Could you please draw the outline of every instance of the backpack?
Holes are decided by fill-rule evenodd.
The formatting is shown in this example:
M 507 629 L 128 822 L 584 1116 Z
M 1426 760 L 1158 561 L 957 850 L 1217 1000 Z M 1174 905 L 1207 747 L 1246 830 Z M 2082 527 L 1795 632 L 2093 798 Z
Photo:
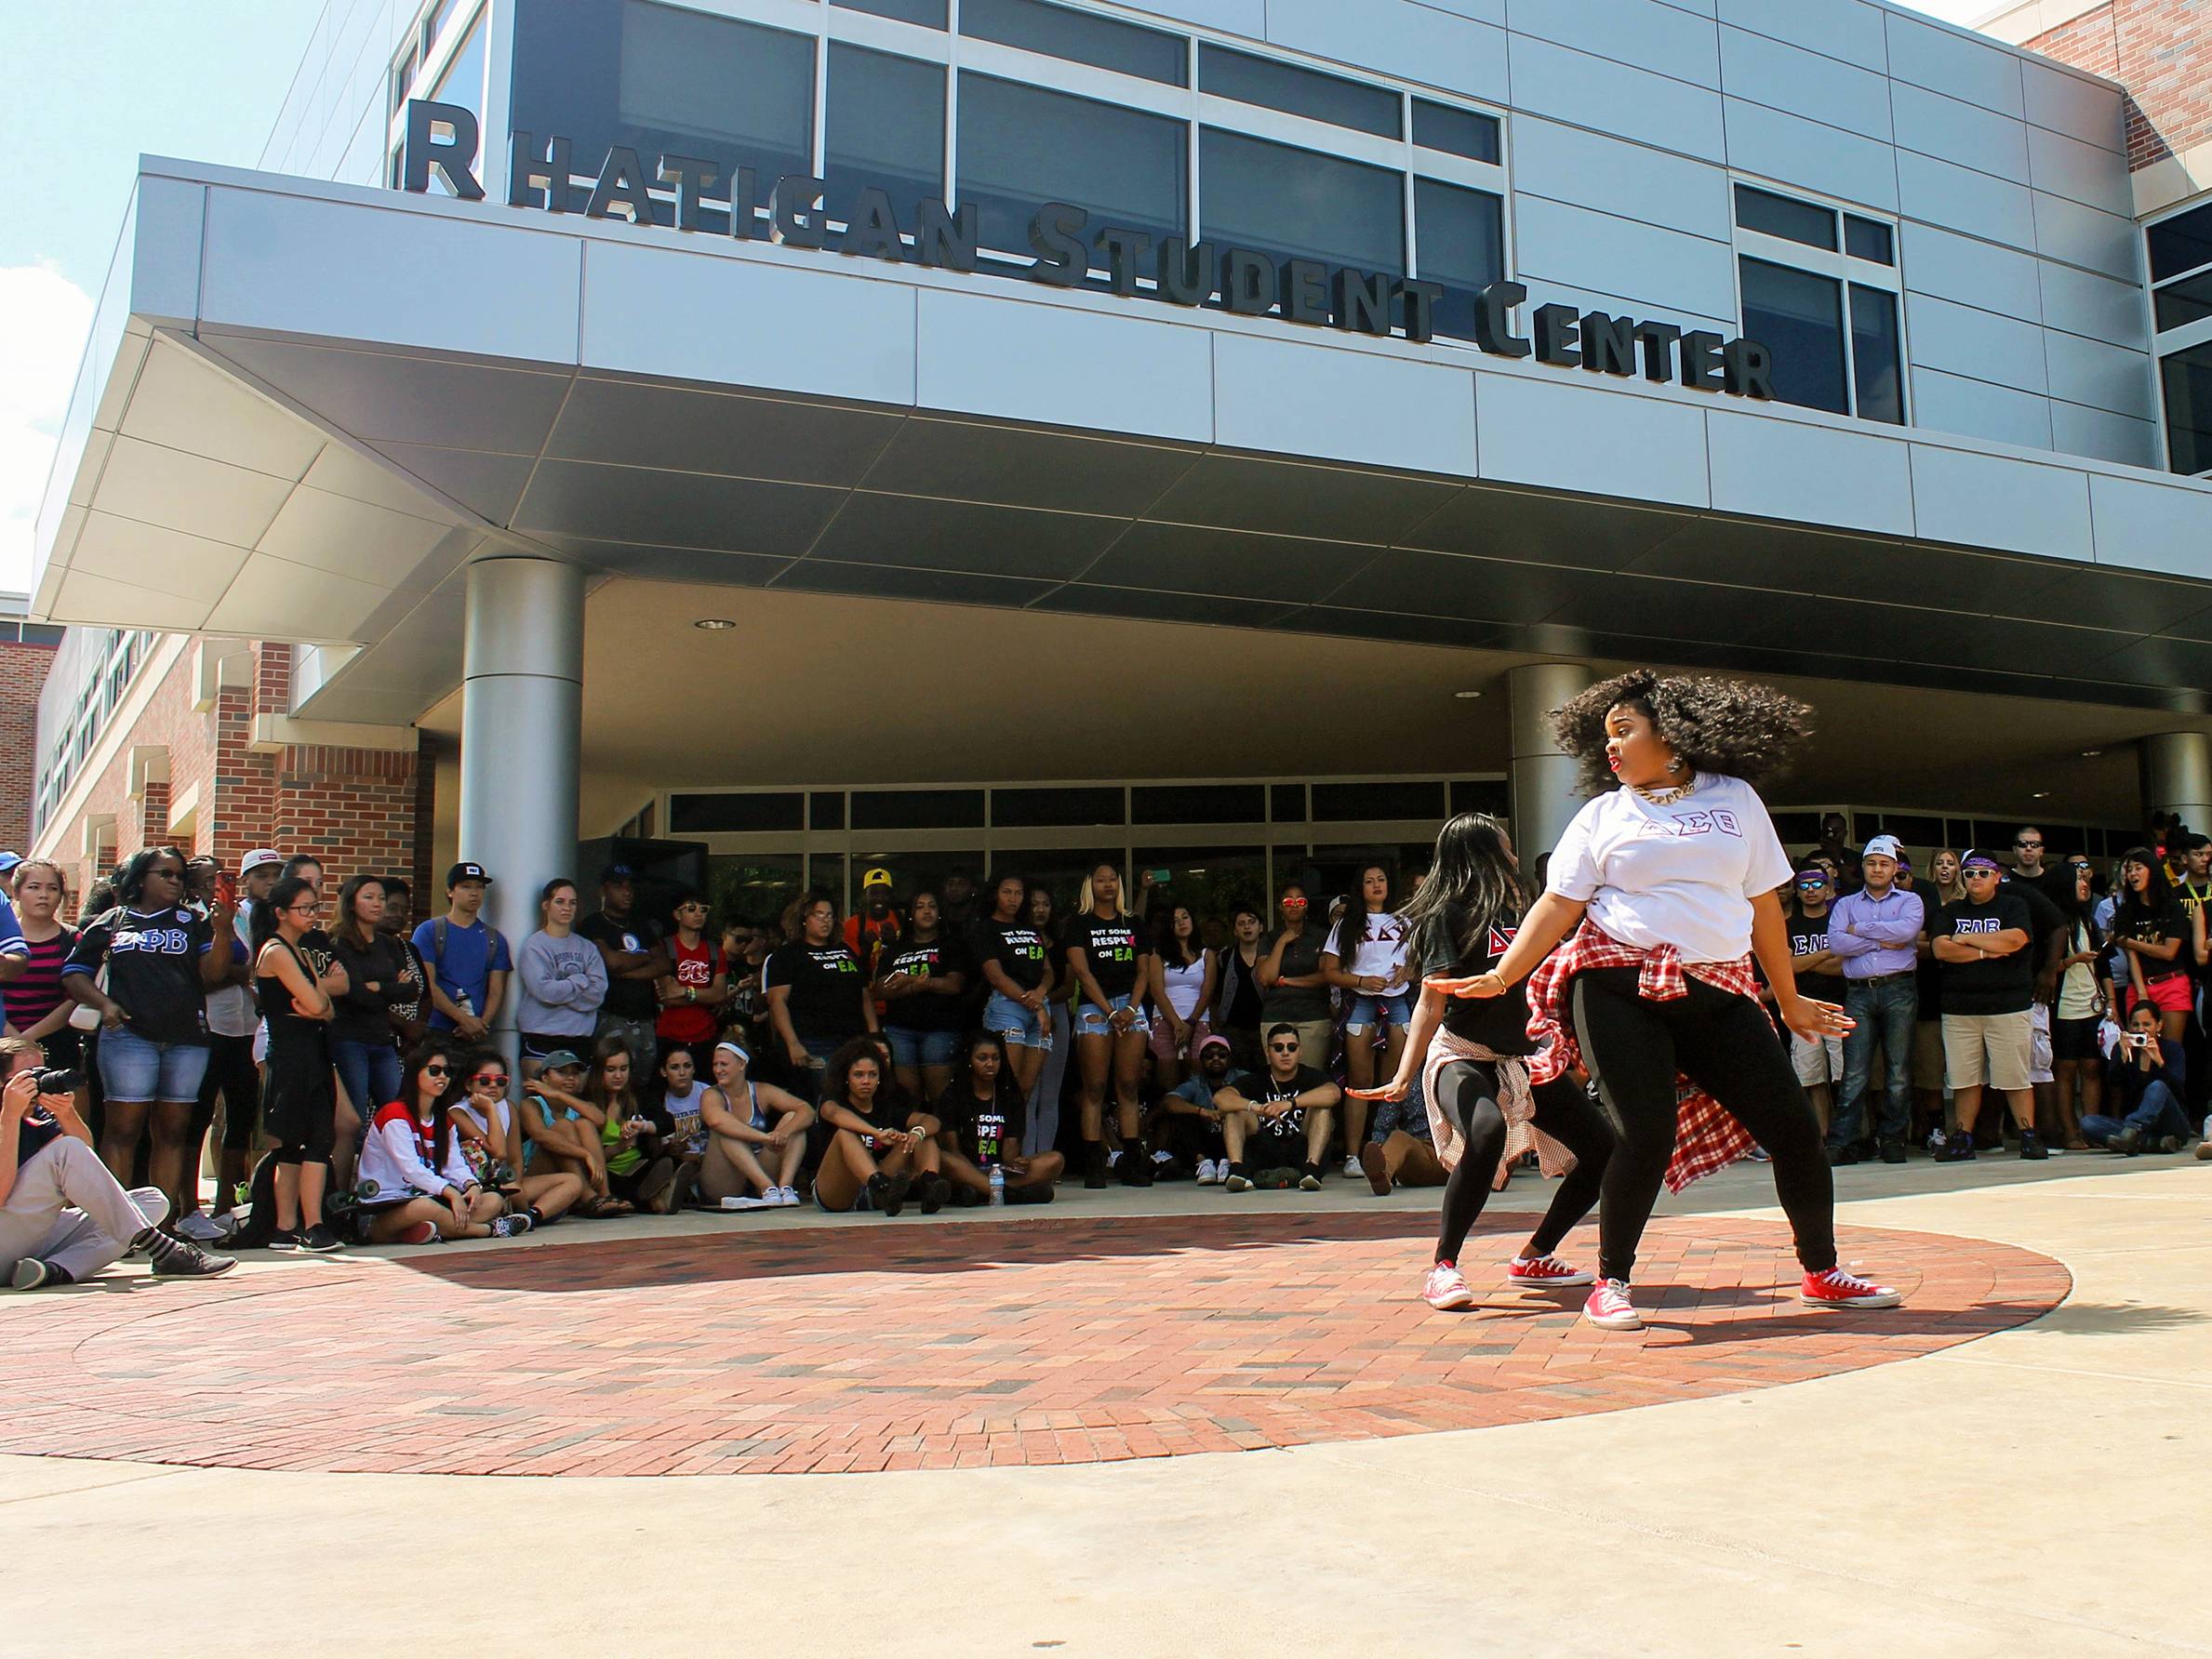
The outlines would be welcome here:
M 442 972 L 444 957 L 450 931 L 449 920 L 446 916 L 433 919 L 433 965 Z M 485 922 L 487 936 L 487 962 L 494 958 L 505 944 L 504 937 L 495 926 Z

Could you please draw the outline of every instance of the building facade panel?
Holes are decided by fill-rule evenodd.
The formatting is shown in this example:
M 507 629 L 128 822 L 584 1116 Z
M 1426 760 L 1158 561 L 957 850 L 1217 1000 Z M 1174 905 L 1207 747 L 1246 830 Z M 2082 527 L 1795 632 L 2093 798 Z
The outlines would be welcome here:
M 1909 219 L 1900 226 L 1901 271 L 1908 292 L 1931 296 L 2032 323 L 2042 321 L 2045 302 L 2042 273 L 2063 269 L 2039 260 L 2026 253 Z
M 1887 213 L 1899 209 L 1897 153 L 1888 143 L 1732 97 L 1725 100 L 1725 115 L 1730 165 L 1742 174 L 1792 185 Z
M 1715 25 L 1709 16 L 1697 16 L 1663 0 L 1546 0 L 1546 4 L 1531 5 L 1523 0 L 1509 14 L 1512 31 L 1586 51 L 1699 86 L 1719 87 L 1721 68 Z
M 1721 21 L 1814 50 L 1845 62 L 1886 73 L 1888 58 L 1883 9 L 1864 0 L 1719 0 L 1718 14 Z
M 1529 279 L 1574 282 L 1603 273 L 1641 303 L 1710 315 L 1734 314 L 1735 272 L 1732 253 L 1726 244 L 1539 197 L 1522 197 L 1517 204 L 1519 264 Z
M 2095 556 L 2087 479 L 2066 475 L 2027 462 L 1926 444 L 1915 444 L 1912 454 L 1917 528 L 1924 537 L 1960 544 L 2026 549 L 2058 558 L 2087 561 Z
M 1513 179 L 1518 194 L 1543 196 L 1619 217 L 1638 219 L 1726 243 L 1732 236 L 1732 213 L 1727 171 L 1711 164 L 1578 127 L 1524 116 L 1513 123 Z
M 1893 78 L 1979 104 L 2000 114 L 2019 119 L 2025 117 L 2019 55 L 1894 9 L 1886 15 L 1889 73 Z
M 1713 162 L 1726 160 L 1726 140 L 1717 92 L 1526 35 L 1511 36 L 1511 97 L 1517 109 Z
M 2007 180 L 2027 179 L 2029 164 L 2028 126 L 2025 122 L 1967 101 L 1899 81 L 1891 87 L 1897 142 L 1900 147 L 1945 159 Z
M 1459 368 L 1379 357 L 1349 349 L 1315 352 L 1296 343 L 1224 334 L 1214 340 L 1215 442 L 1229 447 L 1286 454 L 1320 453 L 1365 464 L 1466 477 L 1477 473 L 1474 377 Z
M 2161 463 L 2156 425 L 2151 422 L 2058 401 L 2050 405 L 2054 445 L 2067 453 L 2096 458 L 2128 466 L 2156 469 Z
M 1277 46 L 1472 97 L 1506 101 L 1509 88 L 1505 34 L 1496 27 L 1409 0 L 1374 0 L 1353 8 L 1334 0 L 1267 0 L 1267 38 Z
M 2030 448 L 2048 448 L 2052 442 L 2052 406 L 2048 398 L 1916 364 L 1912 372 L 1915 422 L 1919 428 Z
M 2024 186 L 1913 152 L 1899 151 L 1896 157 L 1899 209 L 1907 217 L 2023 250 L 2037 249 L 2037 225 L 2032 192 Z
M 1890 82 L 1878 71 L 1741 28 L 1724 26 L 1719 32 L 1724 89 L 1730 95 L 1886 142 L 1893 138 Z

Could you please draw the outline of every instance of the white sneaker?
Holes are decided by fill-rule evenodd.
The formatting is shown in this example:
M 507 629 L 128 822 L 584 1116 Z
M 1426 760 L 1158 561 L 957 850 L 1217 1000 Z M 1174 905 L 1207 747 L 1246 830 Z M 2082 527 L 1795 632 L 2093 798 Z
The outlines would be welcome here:
M 1199 1186 L 1210 1186 L 1218 1184 L 1221 1177 L 1219 1165 L 1213 1159 L 1202 1159 L 1198 1164 L 1194 1183 Z
M 217 1221 L 203 1212 L 193 1211 L 180 1219 L 172 1230 L 189 1241 L 198 1244 L 213 1244 L 227 1241 L 236 1231 L 236 1222 L 224 1223 Z
M 725 1211 L 737 1212 L 752 1211 L 776 1206 L 778 1201 L 766 1197 L 756 1197 L 746 1195 L 725 1197 L 720 1202 L 720 1208 Z
M 1343 1175 L 1348 1178 L 1365 1178 L 1366 1172 L 1359 1157 L 1355 1154 L 1347 1157 L 1342 1169 Z
M 1617 1280 L 1606 1279 L 1598 1281 L 1586 1301 L 1584 1318 L 1598 1328 L 1615 1331 L 1632 1331 L 1644 1329 L 1644 1322 L 1630 1299 L 1628 1285 Z
M 797 1206 L 801 1201 L 794 1188 L 787 1185 L 776 1188 L 771 1196 L 775 1204 L 780 1207 Z

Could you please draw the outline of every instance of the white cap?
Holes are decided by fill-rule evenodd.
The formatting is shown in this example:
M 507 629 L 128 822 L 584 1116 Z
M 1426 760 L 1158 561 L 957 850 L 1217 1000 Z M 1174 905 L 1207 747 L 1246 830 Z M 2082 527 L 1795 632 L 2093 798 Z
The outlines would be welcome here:
M 238 874 L 242 877 L 260 868 L 272 864 L 280 865 L 286 861 L 282 854 L 273 849 L 263 848 L 249 851 L 241 857 Z
M 1896 836 L 1882 833 L 1869 840 L 1862 850 L 1861 856 L 1886 856 L 1894 860 L 1902 860 L 1903 855 L 1901 844 Z

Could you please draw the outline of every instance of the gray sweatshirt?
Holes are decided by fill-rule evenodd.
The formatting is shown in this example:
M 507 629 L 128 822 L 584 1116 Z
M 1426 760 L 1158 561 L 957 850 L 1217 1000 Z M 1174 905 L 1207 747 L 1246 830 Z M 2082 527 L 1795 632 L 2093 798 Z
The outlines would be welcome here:
M 557 938 L 542 930 L 534 933 L 522 944 L 517 962 L 520 993 L 516 1020 L 522 1032 L 575 1037 L 591 1036 L 608 986 L 604 960 L 594 942 L 574 935 Z

